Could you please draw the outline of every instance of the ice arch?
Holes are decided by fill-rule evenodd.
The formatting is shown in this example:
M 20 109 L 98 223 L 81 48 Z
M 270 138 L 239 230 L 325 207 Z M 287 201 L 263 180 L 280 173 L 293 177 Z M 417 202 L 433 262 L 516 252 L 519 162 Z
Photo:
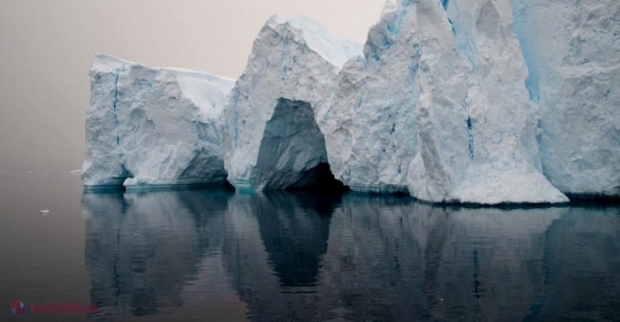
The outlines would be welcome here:
M 288 189 L 312 186 L 321 186 L 332 187 L 341 185 L 333 177 L 329 169 L 324 137 L 315 121 L 314 112 L 310 104 L 303 101 L 296 101 L 279 98 L 271 118 L 265 125 L 264 133 L 260 143 L 255 174 L 251 180 L 251 185 L 260 190 L 271 190 Z
M 339 121 L 334 116 L 334 101 L 339 79 L 338 73 L 351 57 L 361 55 L 361 45 L 334 38 L 321 26 L 307 18 L 298 17 L 287 20 L 274 16 L 267 22 L 254 42 L 253 50 L 245 70 L 233 88 L 223 113 L 222 152 L 228 181 L 239 190 L 256 191 L 290 189 L 316 185 L 329 181 L 334 183 L 326 161 L 332 137 L 324 134 L 328 124 Z

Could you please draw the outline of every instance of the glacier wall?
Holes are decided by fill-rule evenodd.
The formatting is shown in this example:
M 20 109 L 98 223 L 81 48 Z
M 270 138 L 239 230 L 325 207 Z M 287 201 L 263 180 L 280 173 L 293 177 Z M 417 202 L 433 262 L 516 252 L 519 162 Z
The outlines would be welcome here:
M 528 72 L 518 40 L 511 31 L 513 19 L 509 0 L 471 0 L 447 2 L 445 6 L 448 18 L 458 43 L 458 50 L 464 58 L 468 67 L 468 93 L 464 105 L 469 114 L 467 123 L 470 130 L 472 162 L 452 196 L 453 200 L 478 203 L 521 202 L 537 203 L 542 202 L 561 202 L 569 200 L 546 179 L 542 173 L 540 154 L 536 138 L 538 127 L 538 106 L 528 101 L 528 93 L 524 85 Z
M 420 90 L 420 98 L 414 107 L 418 128 L 418 151 L 409 168 L 408 181 L 410 194 L 420 199 L 431 201 L 451 201 L 455 190 L 461 182 L 465 172 L 476 156 L 472 134 L 470 111 L 469 86 L 466 63 L 459 51 L 453 28 L 450 24 L 441 3 L 433 1 L 421 1 L 412 5 L 409 10 L 415 21 L 413 28 L 416 29 L 419 52 L 419 68 L 416 74 Z
M 84 163 L 82 177 L 84 186 L 88 188 L 115 187 L 124 186 L 129 189 L 178 185 L 225 183 L 226 174 L 220 151 L 220 120 L 226 97 L 234 85 L 233 80 L 210 75 L 200 71 L 165 68 L 152 68 L 104 55 L 96 55 L 91 68 L 91 102 L 86 114 L 86 159 Z
M 511 3 L 515 18 L 514 31 L 519 38 L 529 70 L 529 76 L 526 83 L 531 99 L 540 106 L 540 135 L 539 139 L 544 173 L 553 184 L 566 194 L 620 196 L 620 2 L 615 0 L 554 0 L 538 1 L 514 0 Z
M 337 121 L 328 124 L 326 134 L 327 154 L 335 177 L 355 190 L 381 192 L 407 191 L 419 199 L 436 202 L 461 202 L 484 203 L 523 202 L 532 203 L 569 201 L 543 176 L 536 137 L 538 120 L 537 106 L 529 102 L 525 83 L 527 69 L 520 51 L 519 43 L 510 30 L 512 15 L 508 1 L 481 0 L 458 2 L 440 2 L 435 0 L 405 1 L 387 1 L 380 22 L 371 28 L 363 55 L 350 60 L 341 71 L 337 98 L 332 111 Z

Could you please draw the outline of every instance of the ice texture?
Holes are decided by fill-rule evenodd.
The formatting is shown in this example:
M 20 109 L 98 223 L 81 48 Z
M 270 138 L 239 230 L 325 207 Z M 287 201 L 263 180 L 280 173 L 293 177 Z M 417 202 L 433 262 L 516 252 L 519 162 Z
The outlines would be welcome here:
M 97 55 L 93 61 L 90 73 L 91 79 L 91 100 L 86 119 L 86 159 L 84 163 L 82 176 L 84 186 L 88 188 L 118 187 L 123 185 L 129 189 L 136 189 L 183 185 L 223 183 L 227 177 L 221 155 L 220 121 L 226 97 L 234 85 L 234 80 L 207 74 L 201 71 L 169 68 L 155 68 L 121 60 L 107 55 Z
M 515 16 L 514 31 L 519 38 L 529 73 L 526 83 L 531 99 L 540 105 L 540 145 L 543 170 L 549 181 L 566 194 L 620 196 L 620 0 L 584 0 L 580 1 L 562 0 L 513 0 L 511 4 Z
M 413 6 L 413 2 L 396 4 L 392 1 L 387 1 L 380 21 L 370 29 L 363 53 L 347 62 L 340 74 L 336 98 L 330 113 L 332 122 L 328 122 L 325 131 L 327 152 L 331 169 L 335 177 L 353 190 L 372 192 L 407 192 L 407 172 L 409 164 L 415 155 L 417 147 L 417 126 L 414 107 L 419 95 L 416 73 L 419 66 L 419 44 L 415 36 L 413 17 L 406 8 Z
M 538 106 L 529 100 L 528 93 L 524 85 L 528 72 L 518 40 L 512 32 L 513 19 L 509 0 L 470 0 L 445 2 L 448 19 L 458 43 L 458 50 L 465 59 L 468 70 L 467 74 L 469 91 L 463 105 L 468 113 L 467 125 L 470 133 L 470 150 L 472 161 L 452 195 L 454 201 L 492 204 L 505 202 L 546 203 L 565 202 L 569 200 L 545 178 L 542 172 L 540 153 L 536 138 L 538 131 Z
M 492 204 L 509 202 L 524 203 L 552 203 L 569 201 L 564 195 L 549 183 L 542 173 L 540 155 L 536 139 L 538 120 L 537 106 L 529 102 L 528 93 L 524 85 L 527 73 L 517 38 L 511 32 L 512 15 L 508 1 L 482 0 L 458 2 L 427 0 L 414 1 L 404 0 L 397 3 L 387 1 L 380 22 L 371 28 L 364 50 L 364 56 L 352 59 L 343 67 L 333 111 L 335 121 L 327 123 L 326 140 L 329 163 L 336 178 L 355 190 L 379 192 L 408 192 L 418 199 L 434 202 L 458 202 Z
M 298 17 L 287 20 L 274 16 L 265 24 L 255 41 L 252 52 L 245 70 L 233 89 L 224 112 L 222 149 L 229 182 L 239 189 L 270 190 L 291 188 L 313 184 L 328 162 L 322 127 L 332 119 L 329 112 L 338 82 L 338 73 L 345 62 L 351 57 L 361 53 L 361 46 L 348 41 L 341 41 L 331 36 L 317 23 L 305 17 Z

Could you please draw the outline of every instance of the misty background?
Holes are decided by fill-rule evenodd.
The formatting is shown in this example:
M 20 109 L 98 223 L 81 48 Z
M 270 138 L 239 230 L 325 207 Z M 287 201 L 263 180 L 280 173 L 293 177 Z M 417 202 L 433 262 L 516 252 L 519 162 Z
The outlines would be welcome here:
M 364 43 L 369 27 L 378 20 L 384 0 L 232 0 L 217 1 L 181 0 L 174 1 L 152 0 L 0 0 L 0 172 L 25 171 L 52 171 L 80 169 L 84 159 L 85 111 L 90 101 L 90 80 L 88 75 L 91 61 L 96 53 L 104 53 L 150 66 L 196 68 L 217 75 L 238 78 L 245 67 L 254 39 L 267 19 L 275 14 L 289 18 L 303 14 L 322 24 L 335 36 Z

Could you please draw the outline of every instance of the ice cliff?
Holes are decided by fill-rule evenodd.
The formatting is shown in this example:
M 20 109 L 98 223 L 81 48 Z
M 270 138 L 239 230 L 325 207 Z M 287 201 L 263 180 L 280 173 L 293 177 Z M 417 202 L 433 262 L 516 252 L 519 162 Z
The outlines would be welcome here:
M 101 56 L 93 62 L 93 97 L 87 120 L 87 158 L 83 174 L 85 186 L 125 184 L 130 187 L 164 184 L 220 182 L 225 178 L 238 189 L 271 190 L 302 187 L 336 179 L 353 190 L 369 192 L 403 192 L 425 201 L 490 204 L 507 203 L 559 203 L 568 201 L 567 195 L 620 196 L 620 1 L 530 0 L 387 0 L 378 23 L 371 28 L 364 46 L 337 39 L 316 23 L 302 16 L 288 20 L 274 16 L 266 23 L 256 39 L 245 70 L 237 83 L 194 72 L 148 68 Z M 185 85 L 192 78 L 194 86 Z
M 217 183 L 225 182 L 226 174 L 220 151 L 220 120 L 226 97 L 234 85 L 233 80 L 210 75 L 200 71 L 165 68 L 152 68 L 104 55 L 97 55 L 91 66 L 91 100 L 86 119 L 86 160 L 83 166 L 83 185 L 88 188 L 114 187 L 123 185 L 130 189 L 139 189 L 144 187 Z
M 540 126 L 541 134 L 539 139 L 544 173 L 554 185 L 566 194 L 620 196 L 620 0 L 586 0 L 578 1 L 562 0 L 548 1 L 513 0 L 511 4 L 515 18 L 514 31 L 520 40 L 524 56 L 529 68 L 529 76 L 526 83 L 531 99 L 540 106 Z
M 380 22 L 370 30 L 363 57 L 352 60 L 342 70 L 338 98 L 334 103 L 337 122 L 327 132 L 326 137 L 335 137 L 334 146 L 327 145 L 331 167 L 336 177 L 356 191 L 408 191 L 419 199 L 436 202 L 463 202 L 482 203 L 525 202 L 530 203 L 567 201 L 566 197 L 550 184 L 543 175 L 536 138 L 537 128 L 537 107 L 529 103 L 524 84 L 527 72 L 518 41 L 510 32 L 511 16 L 510 7 L 506 1 L 488 1 L 443 2 L 431 0 L 387 2 Z
M 509 0 L 443 1 L 443 6 L 457 42 L 457 48 L 467 67 L 466 75 L 468 91 L 463 104 L 468 113 L 467 125 L 470 135 L 469 147 L 472 161 L 461 180 L 448 198 L 457 201 L 480 203 L 519 202 L 537 203 L 544 202 L 561 202 L 569 200 L 549 182 L 542 173 L 540 154 L 536 138 L 538 131 L 538 106 L 529 101 L 528 93 L 524 85 L 528 70 L 523 58 L 518 40 L 512 32 L 512 14 Z
M 337 93 L 331 112 L 334 122 L 329 123 L 325 133 L 330 166 L 336 178 L 354 190 L 377 192 L 407 192 L 406 176 L 409 164 L 415 155 L 417 138 L 417 125 L 413 107 L 419 95 L 419 91 L 415 74 L 419 65 L 419 46 L 413 35 L 413 22 L 403 9 L 407 4 L 397 6 L 388 0 L 380 22 L 370 30 L 363 54 L 348 61 L 341 72 L 338 83 Z

